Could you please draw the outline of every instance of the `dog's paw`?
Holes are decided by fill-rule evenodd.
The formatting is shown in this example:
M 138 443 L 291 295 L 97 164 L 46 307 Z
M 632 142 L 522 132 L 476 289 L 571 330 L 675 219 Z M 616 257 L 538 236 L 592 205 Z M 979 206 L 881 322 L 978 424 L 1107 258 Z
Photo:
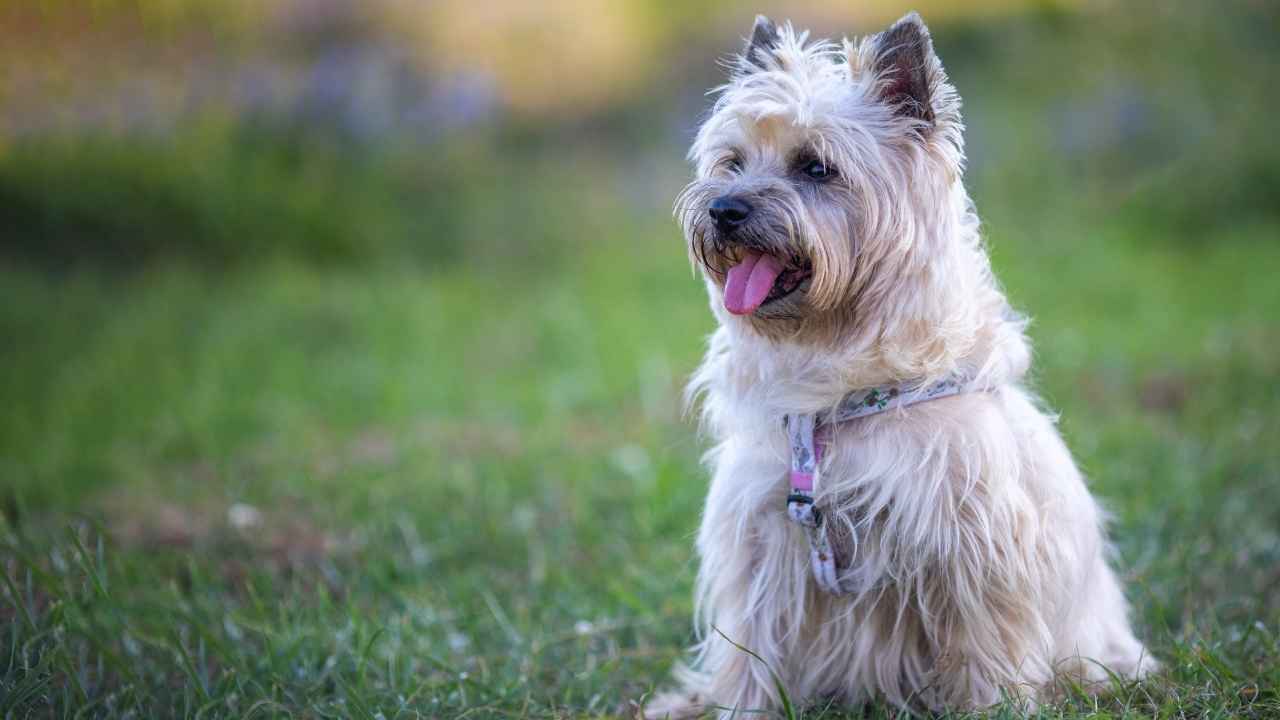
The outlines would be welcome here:
M 704 702 L 698 695 L 686 692 L 668 691 L 651 698 L 640 707 L 636 717 L 646 720 L 690 720 L 701 717 L 705 714 L 706 708 Z

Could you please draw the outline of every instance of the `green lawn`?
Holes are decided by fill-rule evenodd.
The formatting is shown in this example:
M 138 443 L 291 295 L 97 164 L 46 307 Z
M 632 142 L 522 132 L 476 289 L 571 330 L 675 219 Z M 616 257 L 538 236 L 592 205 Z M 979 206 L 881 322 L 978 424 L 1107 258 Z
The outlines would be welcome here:
M 176 263 L 128 276 L 91 271 L 56 276 L 10 266 L 0 277 L 3 522 L 0 535 L 0 716 L 403 717 L 560 717 L 625 714 L 664 677 L 690 636 L 691 544 L 705 481 L 697 460 L 702 445 L 680 407 L 680 383 L 696 364 L 710 321 L 700 285 L 689 274 L 674 226 L 657 215 L 527 271 L 515 264 L 433 271 L 414 266 L 324 270 L 285 261 L 216 274 Z M 1280 469 L 1280 375 L 1276 228 L 1264 225 L 1187 244 L 1154 241 L 1118 220 L 1027 231 L 999 220 L 989 230 L 999 271 L 1016 303 L 1033 314 L 1039 382 L 1094 484 L 1116 514 L 1114 535 L 1142 633 L 1169 670 L 1098 705 L 1080 699 L 1043 716 L 1269 717 L 1280 713 L 1280 505 L 1275 501 Z

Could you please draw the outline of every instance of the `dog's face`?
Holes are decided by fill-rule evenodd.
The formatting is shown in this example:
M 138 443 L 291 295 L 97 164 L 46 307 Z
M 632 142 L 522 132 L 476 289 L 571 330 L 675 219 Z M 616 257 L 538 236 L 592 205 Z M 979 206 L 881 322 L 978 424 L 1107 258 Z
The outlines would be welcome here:
M 879 283 L 890 283 L 898 265 L 912 261 L 905 252 L 947 201 L 946 187 L 958 178 L 962 161 L 958 103 L 934 54 L 927 29 L 915 14 L 858 44 L 806 43 L 807 36 L 759 17 L 746 48 L 689 153 L 697 175 L 676 200 L 676 214 L 683 227 L 693 261 L 703 270 L 713 295 L 720 294 L 725 311 L 764 335 L 796 335 L 799 331 L 847 326 L 861 299 Z

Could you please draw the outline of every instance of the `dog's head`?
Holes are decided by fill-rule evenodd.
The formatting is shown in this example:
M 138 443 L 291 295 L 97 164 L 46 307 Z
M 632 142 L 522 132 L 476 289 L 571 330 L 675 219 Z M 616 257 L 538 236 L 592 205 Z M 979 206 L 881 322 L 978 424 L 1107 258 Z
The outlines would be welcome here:
M 767 336 L 791 335 L 805 328 L 845 326 L 865 301 L 920 259 L 919 245 L 938 233 L 935 224 L 952 213 L 956 195 L 948 189 L 958 181 L 963 162 L 959 102 L 934 52 L 927 28 L 914 12 L 883 32 L 854 43 L 808 42 L 807 35 L 758 17 L 744 52 L 734 60 L 732 73 L 689 153 L 697 175 L 676 200 L 676 214 L 684 229 L 692 259 L 704 271 L 713 294 L 721 294 L 725 310 Z

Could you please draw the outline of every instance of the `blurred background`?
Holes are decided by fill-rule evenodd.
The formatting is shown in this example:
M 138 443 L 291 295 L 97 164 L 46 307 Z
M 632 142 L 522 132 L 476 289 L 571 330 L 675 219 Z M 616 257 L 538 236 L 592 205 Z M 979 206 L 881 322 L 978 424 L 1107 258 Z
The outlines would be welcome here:
M 912 8 L 921 11 L 966 107 L 969 177 L 997 270 L 1015 304 L 1032 316 L 1039 386 L 1116 520 L 1116 539 L 1146 635 L 1167 656 L 1213 646 L 1223 695 L 1277 676 L 1276 625 L 1280 594 L 1280 381 L 1280 144 L 1276 140 L 1279 6 L 1262 0 L 790 2 L 283 0 L 9 0 L 0 9 L 0 569 L 0 622 L 24 656 L 0 667 L 15 708 L 87 704 L 146 713 L 179 706 L 243 711 L 256 699 L 322 713 L 345 707 L 540 709 L 552 714 L 614 712 L 661 680 L 688 637 L 692 535 L 704 486 L 693 422 L 681 415 L 680 392 L 713 325 L 669 209 L 689 174 L 683 153 L 756 12 L 791 20 L 822 38 L 871 34 Z

